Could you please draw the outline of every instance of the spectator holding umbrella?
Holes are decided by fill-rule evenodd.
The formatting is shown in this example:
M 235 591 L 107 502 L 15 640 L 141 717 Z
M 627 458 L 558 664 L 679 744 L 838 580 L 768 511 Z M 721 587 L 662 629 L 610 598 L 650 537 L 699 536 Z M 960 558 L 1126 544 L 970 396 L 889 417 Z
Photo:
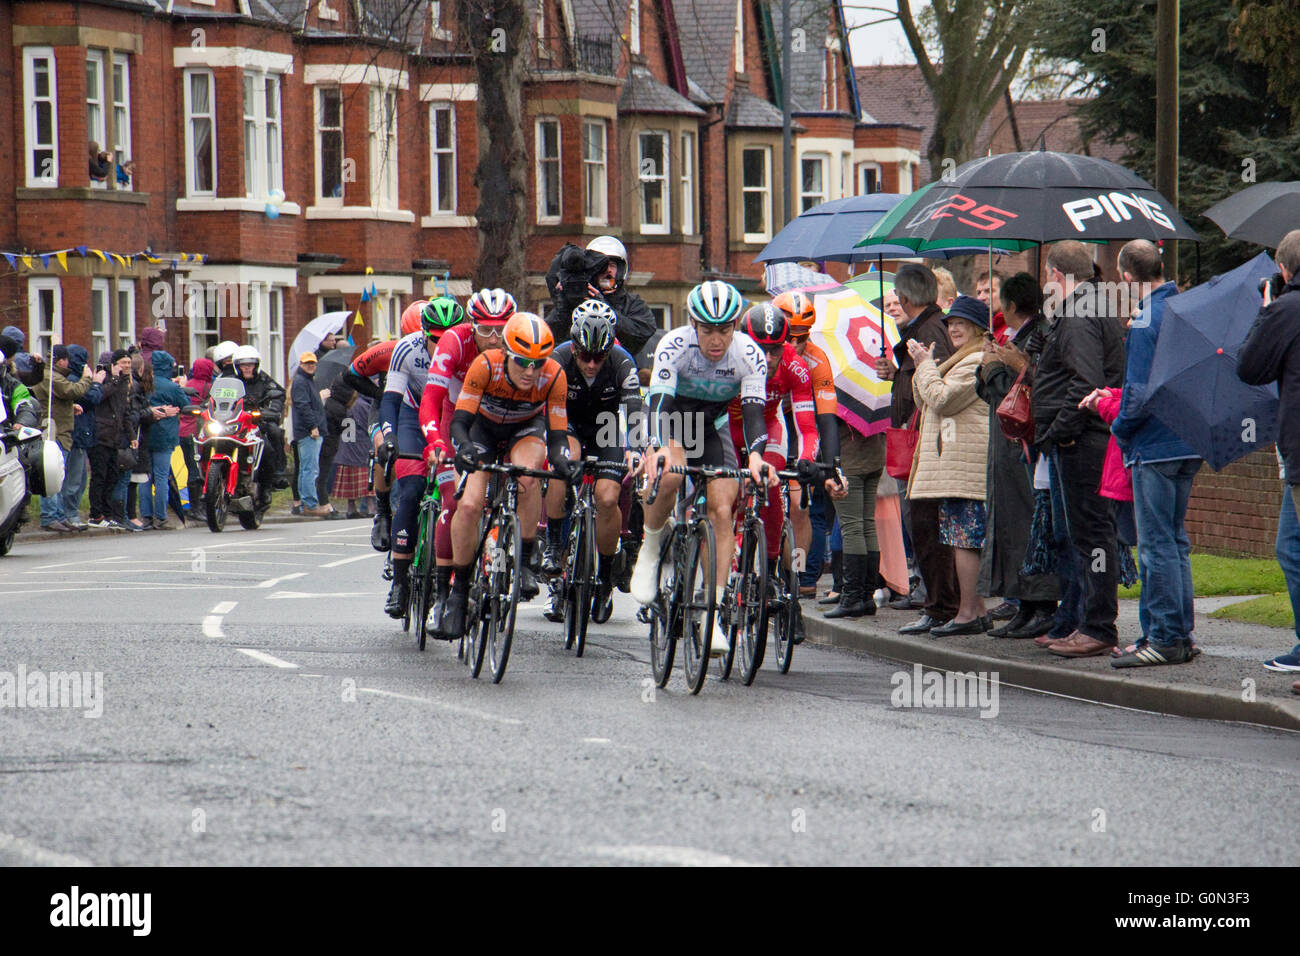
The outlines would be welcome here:
M 1061 561 L 1063 612 L 1068 617 L 1077 611 L 1080 619 L 1064 621 L 1074 629 L 1046 645 L 1052 653 L 1068 658 L 1107 655 L 1118 642 L 1116 620 L 1118 614 L 1116 528 L 1113 502 L 1098 495 L 1110 432 L 1099 417 L 1079 405 L 1094 389 L 1122 386 L 1124 369 L 1123 327 L 1094 282 L 1092 256 L 1081 242 L 1071 240 L 1055 243 L 1047 254 L 1047 269 L 1058 300 L 1037 369 L 1032 396 L 1036 447 L 1049 456 L 1054 494 L 1058 496 L 1065 527 L 1057 530 L 1069 543 Z M 1071 598 L 1069 574 L 1081 604 Z
M 1238 355 L 1237 375 L 1245 383 L 1257 386 L 1277 382 L 1279 398 L 1279 435 L 1277 443 L 1291 499 L 1291 512 L 1284 506 L 1278 534 L 1279 554 L 1284 548 L 1284 528 L 1288 531 L 1287 561 L 1281 562 L 1285 571 L 1289 566 L 1300 575 L 1300 561 L 1295 560 L 1293 549 L 1300 539 L 1292 530 L 1295 511 L 1300 510 L 1300 403 L 1300 334 L 1300 275 L 1300 229 L 1287 232 L 1278 245 L 1275 257 L 1283 285 L 1274 299 L 1272 287 L 1266 288 L 1263 308 Z M 1271 659 L 1265 666 L 1275 670 L 1300 671 L 1300 643 L 1291 652 Z M 1292 580 L 1294 575 L 1288 575 L 1288 589 L 1294 597 L 1299 590 Z

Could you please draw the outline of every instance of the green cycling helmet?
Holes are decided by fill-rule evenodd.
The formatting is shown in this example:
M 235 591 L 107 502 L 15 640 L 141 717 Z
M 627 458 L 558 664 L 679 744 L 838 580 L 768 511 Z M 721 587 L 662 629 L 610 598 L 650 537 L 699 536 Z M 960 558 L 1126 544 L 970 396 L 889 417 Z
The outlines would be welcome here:
M 430 301 L 422 308 L 420 317 L 422 329 L 427 337 L 436 338 L 445 331 L 465 321 L 466 315 L 461 305 L 454 298 L 443 296 Z

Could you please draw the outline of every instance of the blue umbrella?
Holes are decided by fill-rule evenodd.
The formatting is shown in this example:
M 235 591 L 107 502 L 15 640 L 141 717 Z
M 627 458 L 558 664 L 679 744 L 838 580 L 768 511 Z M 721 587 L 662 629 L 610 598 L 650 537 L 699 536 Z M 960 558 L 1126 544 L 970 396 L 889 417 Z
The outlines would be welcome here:
M 858 261 L 875 257 L 875 253 L 865 254 L 852 248 L 886 213 L 905 198 L 902 193 L 871 193 L 824 202 L 802 213 L 786 225 L 756 257 L 755 262 L 792 261 Z
M 1278 433 L 1278 394 L 1276 385 L 1249 386 L 1239 380 L 1235 372 L 1238 353 L 1263 305 L 1258 280 L 1272 276 L 1277 269 L 1268 254 L 1261 254 L 1237 268 L 1167 300 L 1144 402 L 1141 407 L 1161 420 L 1216 470 L 1275 441 Z

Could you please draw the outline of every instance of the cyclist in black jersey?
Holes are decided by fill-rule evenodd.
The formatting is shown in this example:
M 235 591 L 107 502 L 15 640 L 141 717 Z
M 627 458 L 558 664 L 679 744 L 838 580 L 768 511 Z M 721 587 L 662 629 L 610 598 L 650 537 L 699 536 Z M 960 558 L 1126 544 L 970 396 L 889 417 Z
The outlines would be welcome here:
M 636 364 L 629 352 L 614 343 L 615 314 L 607 304 L 598 300 L 586 300 L 573 310 L 570 340 L 557 347 L 551 356 L 563 367 L 568 385 L 570 459 L 577 460 L 590 455 L 612 463 L 621 463 L 633 470 L 637 453 L 644 443 L 644 413 Z M 612 597 L 612 574 L 618 551 L 622 516 L 619 504 L 623 475 L 617 468 L 597 472 L 595 492 L 599 584 L 592 604 L 605 611 Z M 543 573 L 554 575 L 562 566 L 567 485 L 555 481 L 549 489 L 547 499 L 547 541 L 542 562 Z

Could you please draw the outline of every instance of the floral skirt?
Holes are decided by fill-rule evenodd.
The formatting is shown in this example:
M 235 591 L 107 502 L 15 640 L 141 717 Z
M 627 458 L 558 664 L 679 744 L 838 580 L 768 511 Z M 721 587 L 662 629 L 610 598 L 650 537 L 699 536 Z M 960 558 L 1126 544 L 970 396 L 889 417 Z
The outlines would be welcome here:
M 986 533 L 986 508 L 984 502 L 967 499 L 953 498 L 946 498 L 941 500 L 939 508 L 940 536 L 942 544 L 965 549 L 982 549 Z

